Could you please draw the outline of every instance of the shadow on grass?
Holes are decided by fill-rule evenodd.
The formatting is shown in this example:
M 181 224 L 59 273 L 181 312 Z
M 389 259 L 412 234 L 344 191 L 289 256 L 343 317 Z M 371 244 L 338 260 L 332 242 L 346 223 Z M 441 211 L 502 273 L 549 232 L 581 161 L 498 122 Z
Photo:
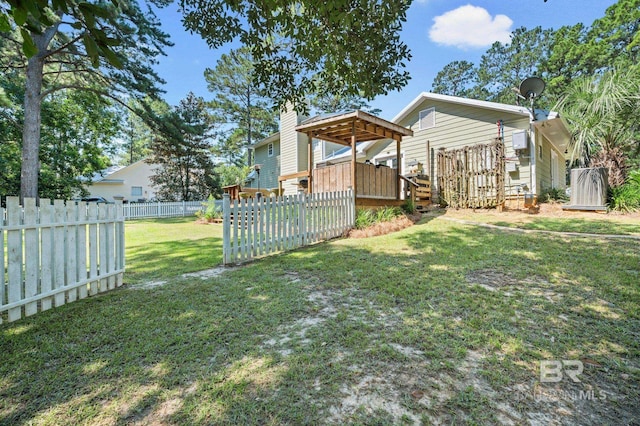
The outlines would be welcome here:
M 477 423 L 495 424 L 496 402 L 465 388 L 427 406 L 412 402 L 412 390 L 435 391 L 433 379 L 443 375 L 461 381 L 457 367 L 471 350 L 497 355 L 492 361 L 482 361 L 479 371 L 498 390 L 536 378 L 535 361 L 592 357 L 605 368 L 584 370 L 583 383 L 624 393 L 633 392 L 640 374 L 623 366 L 640 356 L 638 268 L 640 253 L 632 242 L 584 240 L 568 242 L 556 237 L 514 235 L 493 230 L 432 221 L 427 217 L 424 223 L 395 234 L 363 240 L 341 240 L 267 258 L 211 280 L 181 280 L 153 290 L 119 290 L 50 311 L 17 323 L 0 326 L 0 401 L 0 423 L 81 423 L 274 424 L 303 424 L 390 421 L 389 412 L 354 413 L 331 419 L 329 407 L 340 407 L 347 389 L 371 376 L 396 387 L 404 409 L 417 416 L 448 424 L 461 417 Z M 628 423 L 636 413 L 634 394 L 604 410 L 591 400 L 592 406 L 576 406 L 564 418 L 601 423 Z M 185 242 L 145 247 L 135 262 L 149 262 L 176 277 L 180 263 L 200 254 L 210 244 L 196 240 L 189 253 L 170 260 L 153 258 L 161 252 L 183 251 Z M 491 292 L 468 279 L 476 271 L 500 271 L 514 281 Z M 417 349 L 423 354 L 420 363 L 391 349 L 393 344 Z M 336 302 L 322 318 L 323 298 L 335 298 Z M 620 373 L 628 374 L 628 386 L 619 382 Z M 524 412 L 532 407 L 517 405 Z

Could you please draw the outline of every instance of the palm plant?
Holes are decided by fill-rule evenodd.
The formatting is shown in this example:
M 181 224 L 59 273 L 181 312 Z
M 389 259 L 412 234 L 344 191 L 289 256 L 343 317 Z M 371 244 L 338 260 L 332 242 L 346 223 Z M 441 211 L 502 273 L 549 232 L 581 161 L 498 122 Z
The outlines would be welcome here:
M 640 128 L 635 117 L 640 106 L 640 66 L 636 65 L 625 69 L 614 69 L 595 75 L 575 80 L 568 88 L 556 107 L 567 120 L 572 130 L 573 141 L 570 146 L 571 154 L 571 163 L 583 166 L 592 165 L 601 165 L 609 168 L 610 186 L 618 186 L 624 183 L 626 158 L 633 149 L 638 149 Z M 598 160 L 594 163 L 596 155 Z

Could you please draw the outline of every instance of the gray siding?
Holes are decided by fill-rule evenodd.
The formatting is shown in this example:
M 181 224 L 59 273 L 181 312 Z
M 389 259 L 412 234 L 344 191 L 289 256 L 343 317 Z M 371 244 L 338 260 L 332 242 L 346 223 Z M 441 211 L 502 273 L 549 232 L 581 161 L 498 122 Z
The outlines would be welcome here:
M 280 119 L 280 174 L 285 175 L 299 172 L 307 169 L 308 154 L 308 144 L 306 135 L 301 134 L 295 131 L 295 128 L 300 122 L 298 115 L 289 104 L 289 110 L 285 112 L 281 112 Z M 297 179 L 289 179 L 282 184 L 286 195 L 297 194 Z
M 506 186 L 525 184 L 532 187 L 528 153 L 517 157 L 512 147 L 512 134 L 513 130 L 529 129 L 529 117 L 511 113 L 432 100 L 426 100 L 408 116 L 398 124 L 405 126 L 414 131 L 414 136 L 403 138 L 401 149 L 404 153 L 405 162 L 410 162 L 416 160 L 422 163 L 425 167 L 430 166 L 430 174 L 433 184 L 437 188 L 437 167 L 434 163 L 437 151 L 441 148 L 450 149 L 479 144 L 490 143 L 498 136 L 498 121 L 503 120 L 505 151 L 506 157 L 516 159 L 518 166 L 518 172 L 507 173 L 505 181 Z M 435 107 L 435 127 L 420 131 L 418 120 L 419 112 L 431 107 Z M 427 154 L 427 141 L 429 141 L 432 154 L 428 161 Z
M 280 165 L 278 160 L 280 155 L 280 142 L 276 140 L 273 143 L 273 156 L 268 156 L 268 143 L 255 149 L 255 164 L 260 164 L 262 165 L 260 173 L 260 187 L 264 189 L 278 188 L 278 177 L 280 174 Z M 256 178 L 249 185 L 250 188 L 258 188 L 258 182 Z
M 536 168 L 538 184 L 538 192 L 539 194 L 545 190 L 555 187 L 556 188 L 562 189 L 566 188 L 566 164 L 564 158 L 564 154 L 559 151 L 545 138 L 541 136 L 539 139 L 542 147 L 542 159 L 538 150 L 536 153 Z M 556 177 L 557 185 L 552 185 L 552 151 L 556 152 L 558 164 L 558 176 Z

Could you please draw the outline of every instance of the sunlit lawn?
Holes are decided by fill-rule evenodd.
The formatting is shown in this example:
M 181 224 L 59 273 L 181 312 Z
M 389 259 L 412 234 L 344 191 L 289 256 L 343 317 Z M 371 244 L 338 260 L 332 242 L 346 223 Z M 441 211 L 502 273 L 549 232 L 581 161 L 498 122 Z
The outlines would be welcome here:
M 125 283 L 132 284 L 149 281 L 172 278 L 181 274 L 209 269 L 220 265 L 222 261 L 222 224 L 195 224 L 195 217 L 179 217 L 181 218 L 140 220 L 127 221 L 125 227 L 126 249 L 126 270 Z
M 640 214 L 628 214 L 624 215 L 612 213 L 608 214 L 598 213 L 567 213 L 562 217 L 546 217 L 542 215 L 509 212 L 499 213 L 494 210 L 480 210 L 475 211 L 469 210 L 447 210 L 446 216 L 459 219 L 508 227 L 535 230 L 544 230 L 562 232 L 570 232 L 604 234 L 614 234 L 640 236 Z
M 129 286 L 0 327 L 0 424 L 313 424 L 497 424 L 508 420 L 513 424 L 528 424 L 531 419 L 561 419 L 568 424 L 625 424 L 637 422 L 640 375 L 640 250 L 636 241 L 515 234 L 459 224 L 432 217 L 420 224 L 388 236 L 356 240 L 340 240 L 264 259 L 210 279 L 181 278 L 183 272 L 210 268 L 220 263 L 220 229 L 186 220 L 127 222 L 127 282 L 140 283 L 157 279 L 169 280 L 166 285 L 152 288 Z M 539 383 L 540 360 L 586 360 L 581 382 Z M 549 402 L 531 397 L 541 390 L 577 391 L 588 388 L 607 400 Z

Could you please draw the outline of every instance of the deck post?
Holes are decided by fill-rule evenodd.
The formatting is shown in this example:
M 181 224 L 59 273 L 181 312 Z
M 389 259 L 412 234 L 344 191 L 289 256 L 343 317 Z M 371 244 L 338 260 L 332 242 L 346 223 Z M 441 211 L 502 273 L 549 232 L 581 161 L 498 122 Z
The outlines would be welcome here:
M 401 153 L 400 150 L 400 136 L 395 136 L 396 146 L 396 162 L 397 166 L 396 171 L 397 171 L 396 182 L 396 200 L 400 200 L 401 184 L 401 179 L 400 177 L 402 173 Z
M 357 175 L 356 170 L 356 135 L 355 120 L 352 124 L 351 145 L 352 154 L 351 163 L 351 182 L 355 196 L 357 191 L 357 184 L 356 179 Z
M 309 172 L 307 187 L 307 193 L 309 194 L 313 193 L 313 150 L 313 142 L 312 132 L 307 133 L 308 141 L 308 174 Z

